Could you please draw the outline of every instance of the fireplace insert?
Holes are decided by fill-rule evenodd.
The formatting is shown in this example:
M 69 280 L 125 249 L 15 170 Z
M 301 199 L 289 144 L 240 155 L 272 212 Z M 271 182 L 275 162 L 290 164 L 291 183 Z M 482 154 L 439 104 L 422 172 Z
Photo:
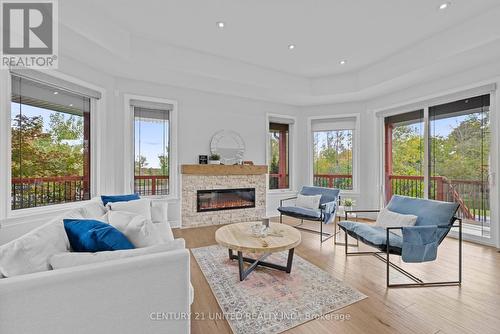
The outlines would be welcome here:
M 243 188 L 239 189 L 227 189 L 205 190 L 197 190 L 197 212 L 224 210 L 234 209 L 249 208 L 255 207 L 255 188 Z

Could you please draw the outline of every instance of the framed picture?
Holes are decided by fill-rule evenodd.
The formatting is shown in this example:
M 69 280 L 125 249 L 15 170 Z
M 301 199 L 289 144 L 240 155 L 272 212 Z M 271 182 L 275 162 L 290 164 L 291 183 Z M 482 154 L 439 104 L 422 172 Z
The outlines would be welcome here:
M 199 155 L 199 164 L 208 164 L 208 155 Z

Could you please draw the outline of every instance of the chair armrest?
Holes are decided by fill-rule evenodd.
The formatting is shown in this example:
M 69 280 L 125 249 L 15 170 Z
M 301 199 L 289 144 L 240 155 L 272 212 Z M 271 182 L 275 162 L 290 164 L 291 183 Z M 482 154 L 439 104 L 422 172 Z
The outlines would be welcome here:
M 348 217 L 348 213 L 361 213 L 380 212 L 380 209 L 370 209 L 368 210 L 344 210 L 345 216 L 346 221 Z
M 280 207 L 284 206 L 283 205 L 283 202 L 286 201 L 294 199 L 297 199 L 297 196 L 288 198 L 284 199 L 281 199 L 280 202 Z

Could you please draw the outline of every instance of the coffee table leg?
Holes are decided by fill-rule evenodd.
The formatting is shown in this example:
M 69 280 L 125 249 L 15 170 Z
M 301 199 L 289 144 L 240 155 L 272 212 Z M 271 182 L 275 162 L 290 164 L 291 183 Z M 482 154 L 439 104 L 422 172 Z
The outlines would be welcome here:
M 293 248 L 289 250 L 287 262 L 286 273 L 290 273 L 291 271 L 293 259 L 294 252 L 294 248 Z
M 243 255 L 241 251 L 239 251 L 237 252 L 238 256 L 239 275 L 240 282 L 241 281 L 243 281 L 246 277 L 251 271 L 252 270 L 245 271 L 244 268 L 243 259 Z

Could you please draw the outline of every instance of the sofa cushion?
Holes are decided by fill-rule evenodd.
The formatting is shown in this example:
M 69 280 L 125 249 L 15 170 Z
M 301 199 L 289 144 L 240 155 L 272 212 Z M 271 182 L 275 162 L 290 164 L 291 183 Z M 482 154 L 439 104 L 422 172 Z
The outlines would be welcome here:
M 112 251 L 106 251 L 94 253 L 88 252 L 66 252 L 53 255 L 50 259 L 50 264 L 53 269 L 59 269 L 77 266 L 114 260 L 124 258 L 133 257 L 150 254 L 170 251 L 172 250 L 185 248 L 185 243 L 183 239 L 176 239 L 170 242 L 142 248 Z
M 107 210 L 105 206 L 103 205 L 101 200 L 100 197 L 95 197 L 83 205 L 80 209 L 81 214 L 85 218 L 97 218 L 102 216 L 106 214 Z
M 308 219 L 320 219 L 321 215 L 321 211 L 319 209 L 315 210 L 297 207 L 291 206 L 287 207 L 281 207 L 277 210 L 284 214 L 294 217 Z
M 380 210 L 375 223 L 374 226 L 386 228 L 389 227 L 405 227 L 414 226 L 416 222 L 418 217 L 414 215 L 408 215 L 397 213 L 391 211 L 386 208 Z M 402 233 L 400 229 L 396 230 L 390 230 L 390 232 L 398 235 L 402 236 Z
M 162 243 L 165 241 L 160 234 L 161 232 L 157 229 L 156 224 L 152 223 L 152 221 L 145 218 L 144 216 L 133 213 L 122 211 L 110 211 L 108 214 L 108 223 L 123 233 L 136 248 L 146 247 Z
M 386 229 L 383 227 L 374 226 L 370 224 L 347 221 L 342 221 L 338 223 L 339 227 L 353 237 L 369 245 L 377 248 L 383 251 L 386 251 L 387 245 L 387 238 Z M 389 233 L 389 249 L 391 253 L 401 254 L 402 242 L 402 237 L 393 233 Z
M 64 219 L 64 228 L 68 237 L 71 247 L 74 251 L 81 252 L 91 252 L 108 251 L 128 249 L 133 249 L 134 245 L 130 242 L 124 234 L 112 226 L 101 221 L 89 219 Z
M 322 195 L 305 195 L 299 194 L 298 193 L 297 198 L 295 205 L 298 207 L 308 209 L 315 210 L 319 209 L 319 206 Z
M 144 216 L 146 219 L 151 220 L 151 201 L 148 199 L 141 199 L 137 200 L 133 200 L 126 202 L 122 202 L 108 203 L 107 206 L 110 211 L 124 211 L 133 213 Z
M 140 199 L 139 195 L 135 193 L 136 194 L 120 195 L 102 195 L 101 198 L 103 204 L 105 207 L 108 203 L 121 202 L 125 202 Z
M 35 229 L 28 233 L 1 246 L 0 247 L 0 272 L 3 276 L 7 277 L 49 270 L 50 269 L 49 262 L 50 257 L 55 254 L 68 251 L 70 246 L 68 238 L 65 231 L 62 219 L 58 219 L 53 221 Z
M 168 222 L 162 222 L 160 223 L 154 223 L 155 226 L 161 237 L 164 242 L 168 242 L 169 241 L 174 240 L 174 236 L 170 225 Z
M 151 212 L 151 219 L 153 223 L 166 222 L 168 221 L 168 202 L 164 199 L 152 199 L 150 200 Z

